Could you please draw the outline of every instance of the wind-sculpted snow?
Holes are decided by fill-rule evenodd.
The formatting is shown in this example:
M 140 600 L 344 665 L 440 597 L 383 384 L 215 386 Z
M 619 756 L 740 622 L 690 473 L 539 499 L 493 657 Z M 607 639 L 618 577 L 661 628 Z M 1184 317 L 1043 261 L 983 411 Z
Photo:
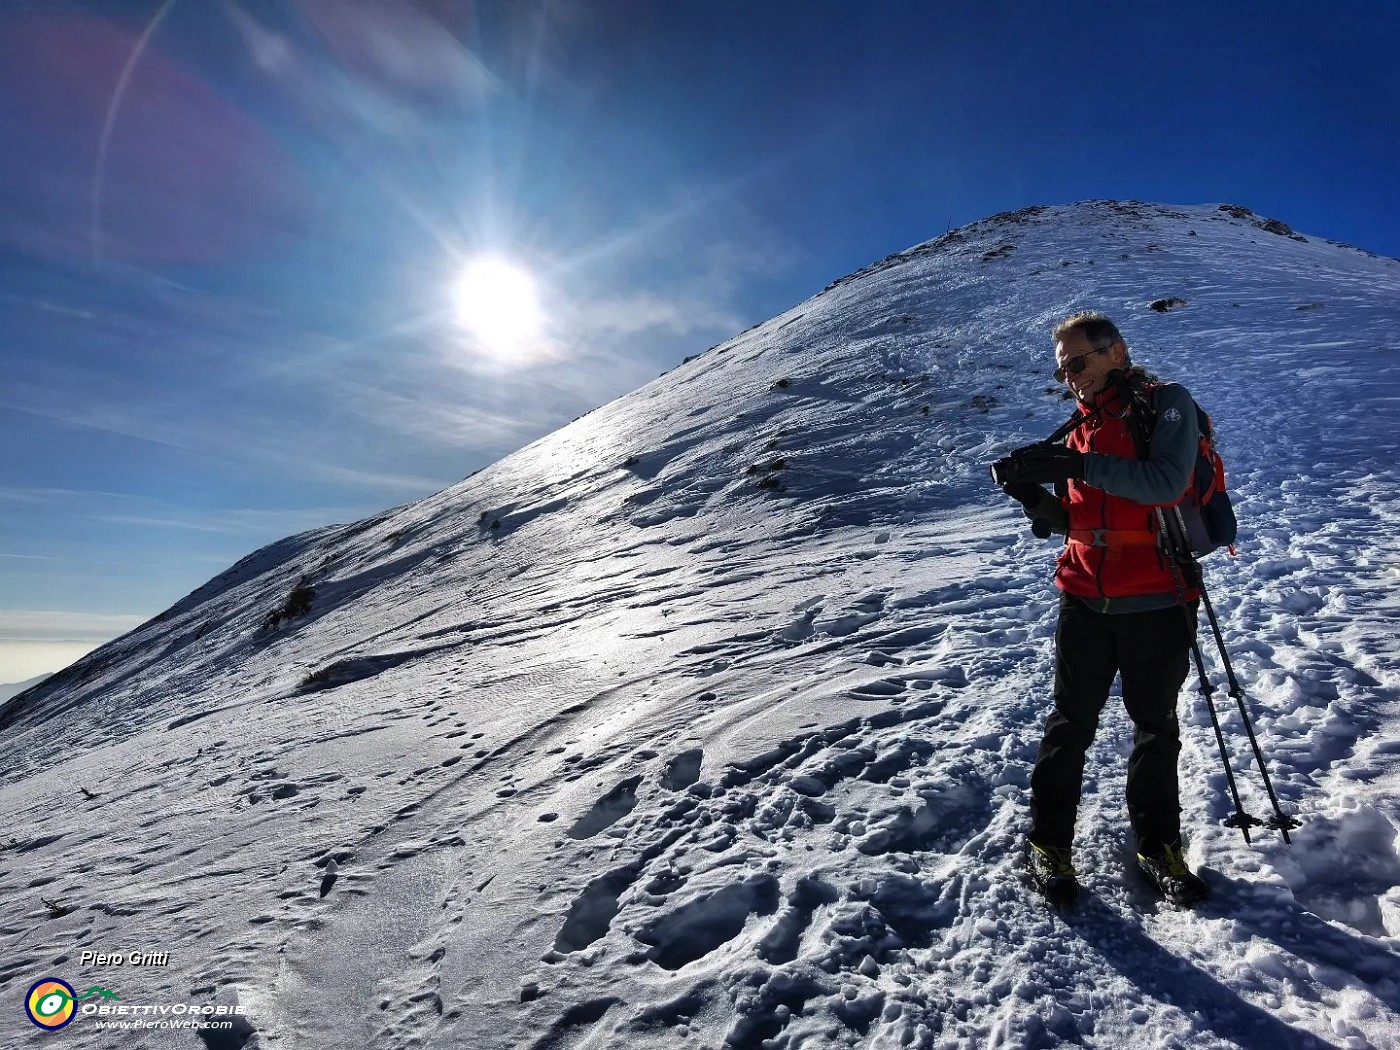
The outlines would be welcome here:
M 571 1048 L 1400 1047 L 1400 783 L 1400 542 L 1397 493 L 1400 266 L 1227 205 L 1183 208 L 1095 201 L 997 216 L 885 259 L 440 494 L 353 525 L 328 527 L 259 551 L 148 624 L 0 708 L 0 987 L 12 1002 L 42 976 L 112 986 L 126 1003 L 239 1004 L 246 1027 L 204 1037 L 206 1046 Z M 1304 820 L 1291 847 L 1262 829 L 1248 846 L 1234 829 L 1205 700 L 1190 681 L 1180 697 L 1188 858 L 1212 883 L 1212 899 L 1189 913 L 1162 904 L 1135 878 L 1121 795 L 1131 727 L 1112 703 L 1090 757 L 1077 853 L 1086 900 L 1069 916 L 1049 910 L 1018 880 L 1032 760 L 1048 705 L 1055 552 L 987 480 L 986 463 L 1061 423 L 1069 409 L 1051 378 L 1050 326 L 1068 312 L 1093 306 L 1116 317 L 1140 360 L 1189 387 L 1215 418 L 1242 524 L 1238 558 L 1212 556 L 1207 579 L 1281 799 Z M 100 1032 L 83 1016 L 57 1038 L 72 1046 L 195 1046 L 189 1031 Z M 1248 810 L 1268 813 L 1232 702 L 1215 693 Z M 74 962 L 84 948 L 169 952 L 167 968 L 96 971 Z

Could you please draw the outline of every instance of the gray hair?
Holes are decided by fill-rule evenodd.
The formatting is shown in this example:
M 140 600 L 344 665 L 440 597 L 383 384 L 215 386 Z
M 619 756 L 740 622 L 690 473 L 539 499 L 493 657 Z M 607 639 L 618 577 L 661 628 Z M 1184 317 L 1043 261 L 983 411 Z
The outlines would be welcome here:
M 1126 352 L 1127 346 L 1119 330 L 1112 320 L 1102 313 L 1091 311 L 1084 311 L 1068 316 L 1056 326 L 1053 332 L 1053 339 L 1059 343 L 1065 335 L 1073 331 L 1081 331 L 1087 340 L 1097 349 L 1105 349 L 1117 342 L 1124 342 Z

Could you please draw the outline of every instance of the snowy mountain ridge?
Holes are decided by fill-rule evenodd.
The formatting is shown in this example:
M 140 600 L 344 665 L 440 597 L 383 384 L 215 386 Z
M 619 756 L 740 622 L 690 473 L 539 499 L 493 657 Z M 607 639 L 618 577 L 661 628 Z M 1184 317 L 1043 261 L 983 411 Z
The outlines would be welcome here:
M 133 995 L 236 999 L 248 1009 L 247 1046 L 1054 1046 L 1400 1045 L 1397 733 L 1396 372 L 1400 263 L 1294 231 L 1237 207 L 1088 202 L 998 215 L 887 258 L 426 500 L 267 546 L 153 620 L 0 708 L 1 795 L 13 839 L 0 857 L 6 993 L 72 964 L 73 948 L 96 942 L 171 953 L 167 971 L 125 975 Z M 1248 848 L 1232 830 L 1203 700 L 1183 690 L 1191 857 L 1217 889 L 1196 915 L 1162 908 L 1125 873 L 1124 718 L 1107 716 L 1089 770 L 1079 852 L 1092 898 L 1078 920 L 1047 914 L 1015 882 L 1030 763 L 1048 704 L 1053 554 L 987 480 L 986 463 L 1061 423 L 1069 409 L 1051 378 L 1050 327 L 1069 311 L 1102 308 L 1121 325 L 1136 358 L 1189 387 L 1215 419 L 1242 521 L 1240 559 L 1211 559 L 1208 576 L 1282 798 L 1308 820 L 1291 851 L 1267 835 Z M 108 1045 L 80 1019 L 69 1031 L 83 1045 Z M 156 1030 L 142 1046 L 191 1045 Z

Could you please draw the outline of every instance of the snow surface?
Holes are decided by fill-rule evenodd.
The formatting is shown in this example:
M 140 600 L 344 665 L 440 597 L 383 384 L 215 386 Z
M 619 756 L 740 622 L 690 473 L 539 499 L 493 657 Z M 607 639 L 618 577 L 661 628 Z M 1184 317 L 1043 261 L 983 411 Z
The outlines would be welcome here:
M 126 1003 L 240 1003 L 249 1026 L 205 1038 L 209 1047 L 1160 1047 L 1400 1047 L 1400 678 L 1397 447 L 1400 263 L 1289 230 L 1240 209 L 1092 202 L 996 216 L 880 262 L 435 496 L 361 522 L 293 537 L 257 552 L 159 617 L 0 710 L 0 985 L 7 1046 L 202 1046 L 190 1031 L 99 1032 L 85 1016 L 58 1036 L 24 1025 L 19 1001 L 41 976 L 115 989 Z M 1190 681 L 1181 698 L 1187 854 L 1214 889 L 1195 912 L 1163 905 L 1134 877 L 1121 793 L 1131 728 L 1112 704 L 1091 755 L 1076 853 L 1088 892 L 1079 911 L 1062 917 L 1027 892 L 1019 877 L 1030 767 L 1048 704 L 1055 550 L 986 479 L 991 459 L 1059 425 L 1069 410 L 1050 378 L 1052 323 L 1082 307 L 1114 315 L 1140 360 L 1188 386 L 1216 419 L 1242 524 L 1238 558 L 1212 557 L 1207 578 L 1280 795 L 1304 820 L 1291 846 L 1264 830 L 1250 844 L 1222 822 L 1231 812 L 1204 702 Z M 1217 692 L 1247 808 L 1269 814 L 1236 714 Z M 83 950 L 169 952 L 167 968 L 81 968 Z M 265 625 L 301 582 L 315 589 L 309 613 Z

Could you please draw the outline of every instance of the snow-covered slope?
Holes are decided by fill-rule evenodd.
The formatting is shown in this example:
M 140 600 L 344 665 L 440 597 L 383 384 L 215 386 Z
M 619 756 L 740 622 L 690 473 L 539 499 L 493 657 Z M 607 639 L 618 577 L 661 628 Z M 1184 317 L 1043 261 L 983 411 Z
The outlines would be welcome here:
M 208 1045 L 298 1047 L 1187 1047 L 1400 1046 L 1400 710 L 1398 438 L 1400 263 L 1302 234 L 1234 207 L 1095 202 L 996 216 L 882 261 L 432 498 L 360 522 L 293 537 L 253 555 L 154 620 L 0 710 L 0 995 L 13 1005 L 12 1046 L 59 1038 L 19 1024 L 23 993 L 43 976 L 114 989 L 126 1004 L 239 1003 L 248 1020 Z M 1050 327 L 1084 307 L 1114 315 L 1141 362 L 1190 387 L 1215 418 L 1242 522 L 1238 559 L 1212 557 L 1207 576 L 1283 802 L 1305 820 L 1291 847 L 1264 831 L 1249 846 L 1221 821 L 1231 813 L 1202 697 L 1183 690 L 1185 827 L 1215 895 L 1194 913 L 1162 906 L 1133 879 L 1121 784 L 1131 728 L 1112 706 L 1090 760 L 1078 851 L 1089 899 L 1068 918 L 1029 898 L 1017 877 L 1030 766 L 1048 705 L 1053 553 L 986 478 L 991 459 L 1054 428 L 1069 409 L 1051 378 Z M 198 1046 L 189 1031 L 106 1032 L 84 1015 L 62 1034 L 66 1046 Z M 1236 718 L 1220 699 L 1249 810 L 1267 814 Z M 166 967 L 81 965 L 86 950 L 169 953 Z

